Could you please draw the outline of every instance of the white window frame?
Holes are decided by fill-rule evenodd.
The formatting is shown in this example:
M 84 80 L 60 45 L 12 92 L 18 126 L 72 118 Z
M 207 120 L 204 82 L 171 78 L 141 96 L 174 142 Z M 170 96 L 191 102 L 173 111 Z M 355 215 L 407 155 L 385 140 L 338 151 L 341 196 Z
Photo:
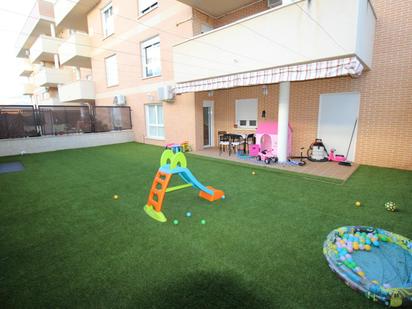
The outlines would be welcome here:
M 255 129 L 257 128 L 258 116 L 258 99 L 256 98 L 252 98 L 250 99 L 240 99 L 235 101 L 235 115 L 237 127 L 243 129 Z M 255 104 L 256 114 L 254 115 L 248 115 L 247 117 L 243 117 L 241 118 L 246 118 L 244 119 L 239 119 L 240 117 L 239 115 L 240 111 L 240 104 L 245 104 L 246 101 L 249 101 L 246 104 Z M 241 125 L 241 121 L 247 121 L 246 125 Z M 255 125 L 251 125 L 250 123 L 251 121 L 255 121 Z M 253 101 L 253 103 L 249 102 Z
M 141 42 L 141 59 L 142 67 L 143 75 L 142 73 L 143 78 L 149 78 L 161 76 L 161 61 L 160 56 L 161 58 L 160 49 L 160 37 L 156 36 L 145 41 Z M 154 46 L 155 45 L 159 45 L 159 58 L 158 60 L 159 70 L 158 74 L 149 75 L 148 72 L 148 67 L 151 67 L 150 66 L 147 62 L 147 48 Z
M 142 16 L 150 12 L 155 9 L 159 6 L 159 1 L 157 0 L 138 0 L 139 17 L 140 16 Z
M 105 64 L 106 82 L 107 87 L 117 86 L 119 83 L 118 67 L 117 60 L 117 56 L 116 54 L 112 54 L 104 59 Z M 111 59 L 114 59 L 114 62 L 113 61 L 112 65 L 114 64 L 114 68 L 108 67 L 108 64 Z M 114 75 L 110 77 L 109 74 L 114 74 Z
M 147 138 L 154 139 L 163 140 L 165 139 L 165 135 L 163 133 L 163 136 L 158 135 L 156 136 L 150 135 L 150 127 L 161 128 L 163 128 L 163 131 L 165 134 L 164 129 L 164 112 L 163 105 L 160 103 L 155 103 L 151 104 L 145 104 L 145 108 L 146 126 L 146 134 Z M 150 120 L 149 113 L 149 108 L 154 106 L 155 110 L 156 122 L 154 123 L 149 123 L 149 118 Z M 159 115 L 158 110 L 160 108 L 162 108 L 163 119 L 161 119 L 161 123 L 159 119 L 158 120 Z
M 110 3 L 104 7 L 101 11 L 102 28 L 104 37 L 105 38 L 113 34 L 114 32 L 114 20 L 113 7 L 112 3 Z M 109 27 L 111 26 L 112 27 L 108 29 L 108 23 L 105 17 L 105 12 L 109 10 L 111 10 L 112 14 L 110 20 L 111 25 L 110 24 Z

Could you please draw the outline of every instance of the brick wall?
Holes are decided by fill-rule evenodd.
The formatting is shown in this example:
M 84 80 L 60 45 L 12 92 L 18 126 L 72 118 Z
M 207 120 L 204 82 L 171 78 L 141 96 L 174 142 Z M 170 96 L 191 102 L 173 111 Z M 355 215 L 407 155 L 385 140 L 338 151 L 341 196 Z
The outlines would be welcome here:
M 214 28 L 216 28 L 216 19 L 205 14 L 195 9 L 193 9 L 193 19 L 192 23 L 193 29 L 193 35 L 197 35 L 201 33 L 201 26 L 202 24 L 206 24 L 213 27 Z
M 268 9 L 267 2 L 266 0 L 262 0 L 254 3 L 252 5 L 246 6 L 231 13 L 223 16 L 219 18 L 215 18 L 207 15 L 193 8 L 193 32 L 195 36 L 201 33 L 201 24 L 208 24 L 214 28 L 218 28 L 246 17 L 252 15 L 259 13 Z
M 215 20 L 215 28 L 220 27 L 236 21 L 240 19 L 244 18 L 248 16 L 253 15 L 268 9 L 267 2 L 266 0 L 262 0 L 250 5 L 235 11 L 230 14 L 223 16 Z
M 399 2 L 392 0 L 374 0 L 373 4 L 378 17 L 372 70 L 364 73 L 360 78 L 354 79 L 346 77 L 291 83 L 290 122 L 294 130 L 293 152 L 298 153 L 300 147 L 309 145 L 317 135 L 319 100 L 320 95 L 324 93 L 346 92 L 355 91 L 360 92 L 361 98 L 356 156 L 356 162 L 363 164 L 412 170 L 412 41 L 411 37 L 412 29 L 412 23 L 406 21 L 412 14 L 412 2 Z M 269 85 L 269 95 L 263 98 L 261 86 L 236 88 L 232 89 L 215 91 L 213 98 L 207 97 L 207 93 L 197 93 L 196 102 L 212 98 L 215 102 L 215 130 L 221 130 L 234 131 L 235 112 L 234 105 L 235 99 L 248 98 L 259 98 L 259 117 L 266 101 L 267 119 L 277 119 L 278 85 Z

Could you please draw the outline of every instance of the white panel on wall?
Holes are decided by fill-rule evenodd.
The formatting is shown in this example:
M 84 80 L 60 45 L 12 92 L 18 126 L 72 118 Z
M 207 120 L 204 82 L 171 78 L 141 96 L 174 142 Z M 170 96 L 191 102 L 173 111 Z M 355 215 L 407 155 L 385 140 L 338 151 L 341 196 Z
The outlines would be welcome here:
M 346 155 L 356 120 L 358 119 L 360 102 L 360 94 L 354 92 L 352 93 L 338 93 L 322 94 L 320 97 L 318 131 L 318 138 L 322 139 L 328 151 L 332 148 L 336 149 L 336 154 L 341 154 Z M 357 136 L 357 126 L 356 126 L 348 157 L 348 161 L 355 161 L 355 157 Z

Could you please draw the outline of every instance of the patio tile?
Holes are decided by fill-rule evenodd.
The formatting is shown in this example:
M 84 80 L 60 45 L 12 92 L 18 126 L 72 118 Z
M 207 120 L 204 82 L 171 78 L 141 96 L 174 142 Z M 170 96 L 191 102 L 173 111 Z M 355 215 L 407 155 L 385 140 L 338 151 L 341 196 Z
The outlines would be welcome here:
M 284 170 L 288 171 L 316 176 L 331 178 L 340 180 L 345 181 L 355 172 L 359 165 L 355 163 L 352 164 L 352 166 L 342 166 L 335 162 L 313 162 L 306 160 L 306 164 L 303 166 L 294 166 L 278 164 L 273 164 L 267 165 L 261 162 L 256 162 L 254 158 L 247 159 L 243 159 L 234 154 L 230 156 L 226 153 L 219 154 L 219 150 L 216 148 L 209 148 L 202 150 L 193 152 L 194 154 L 209 157 L 232 161 L 236 162 L 240 162 L 252 165 L 263 166 L 269 168 Z

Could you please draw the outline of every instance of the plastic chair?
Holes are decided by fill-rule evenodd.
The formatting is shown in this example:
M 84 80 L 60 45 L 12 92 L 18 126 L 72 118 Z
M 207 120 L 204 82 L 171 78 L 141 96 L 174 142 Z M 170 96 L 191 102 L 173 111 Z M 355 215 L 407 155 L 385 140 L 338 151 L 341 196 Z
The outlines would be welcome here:
M 222 152 L 228 150 L 230 156 L 230 137 L 227 133 L 226 131 L 218 131 L 219 145 L 219 154 L 220 156 Z

